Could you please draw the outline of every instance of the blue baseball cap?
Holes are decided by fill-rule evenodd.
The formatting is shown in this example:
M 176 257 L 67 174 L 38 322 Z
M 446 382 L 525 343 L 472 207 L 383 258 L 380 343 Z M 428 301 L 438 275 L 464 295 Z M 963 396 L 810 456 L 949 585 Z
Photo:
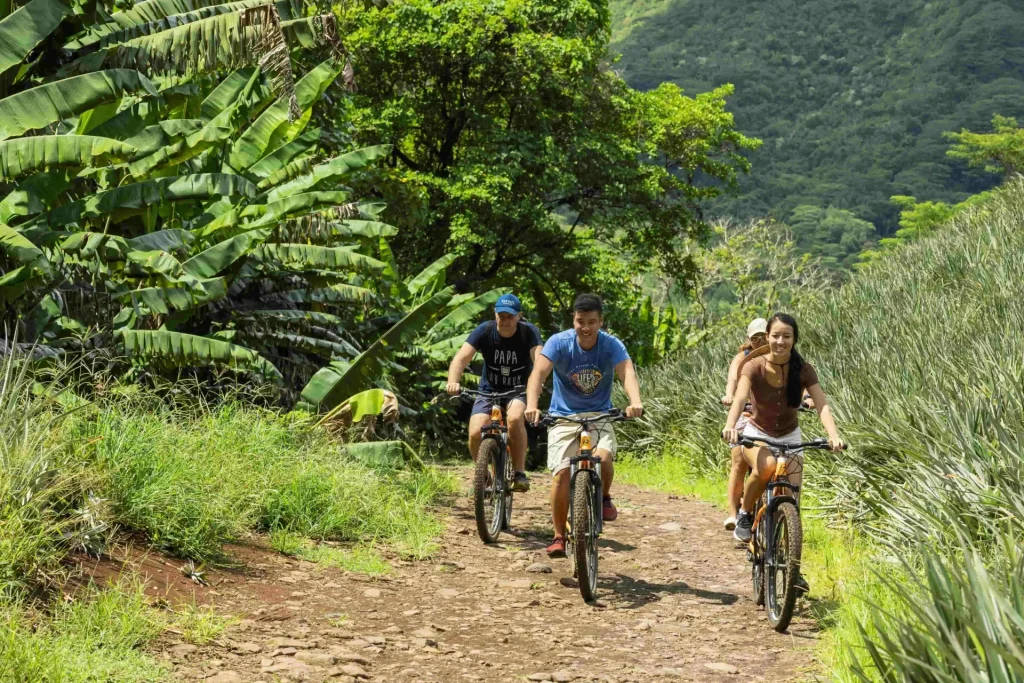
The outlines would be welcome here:
M 521 311 L 521 303 L 518 297 L 510 293 L 501 296 L 495 304 L 495 313 L 502 313 L 519 314 Z

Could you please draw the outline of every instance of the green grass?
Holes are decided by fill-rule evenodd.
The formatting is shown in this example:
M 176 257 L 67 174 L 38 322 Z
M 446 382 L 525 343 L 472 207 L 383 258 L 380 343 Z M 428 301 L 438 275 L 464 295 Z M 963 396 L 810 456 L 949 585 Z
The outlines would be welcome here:
M 163 632 L 164 625 L 157 612 L 148 606 L 140 584 L 123 583 L 105 590 L 94 589 L 72 602 L 55 604 L 44 615 L 9 603 L 0 608 L 0 680 L 39 683 L 103 683 L 110 681 L 137 683 L 169 680 L 168 669 L 144 653 L 142 648 Z
M 168 410 L 143 397 L 110 401 L 67 419 L 60 438 L 76 445 L 79 460 L 103 474 L 99 490 L 109 502 L 115 522 L 144 532 L 152 545 L 173 554 L 205 561 L 224 561 L 222 545 L 251 531 L 284 530 L 310 538 L 360 542 L 384 542 L 404 556 L 422 558 L 436 551 L 435 540 L 443 528 L 428 508 L 455 490 L 453 478 L 430 468 L 412 471 L 372 469 L 348 458 L 333 440 L 300 415 L 284 415 L 230 403 L 208 413 Z
M 318 544 L 286 530 L 278 530 L 271 534 L 271 544 L 274 549 L 283 554 L 298 557 L 324 566 L 336 568 L 373 577 L 383 576 L 391 572 L 392 567 L 376 548 L 371 544 L 357 544 L 349 548 L 339 548 L 323 544 Z
M 173 631 L 179 633 L 186 642 L 198 645 L 209 643 L 219 636 L 228 626 L 237 623 L 238 619 L 218 614 L 212 606 L 201 607 L 193 603 L 187 603 L 177 609 L 169 627 Z

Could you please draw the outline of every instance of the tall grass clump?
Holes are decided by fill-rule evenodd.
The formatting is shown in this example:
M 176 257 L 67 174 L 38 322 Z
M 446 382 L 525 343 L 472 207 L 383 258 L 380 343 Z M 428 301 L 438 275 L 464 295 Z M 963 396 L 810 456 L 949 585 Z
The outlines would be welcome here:
M 35 383 L 29 359 L 13 352 L 0 359 L 0 600 L 17 601 L 54 585 L 64 574 L 62 562 L 70 547 L 81 539 L 79 535 L 88 516 L 86 490 L 90 480 L 62 448 L 51 440 L 51 426 L 58 421 L 63 410 L 49 395 L 45 387 Z
M 806 473 L 828 522 L 850 524 L 873 543 L 880 575 L 907 578 L 884 584 L 887 604 L 875 611 L 861 610 L 860 632 L 848 630 L 849 669 L 836 674 L 842 680 L 971 681 L 1024 680 L 1019 656 L 1024 607 L 1011 583 L 1020 579 L 1020 558 L 1013 549 L 1024 539 L 1024 336 L 1019 332 L 1024 319 L 1021 270 L 1024 263 L 1024 181 L 1018 179 L 932 236 L 904 246 L 855 274 L 845 286 L 804 302 L 795 313 L 801 323 L 801 352 L 817 369 L 851 450 L 839 455 L 818 452 L 808 455 Z M 728 456 L 718 437 L 726 413 L 716 405 L 734 340 L 725 340 L 679 356 L 643 374 L 643 389 L 650 412 L 635 439 L 663 451 L 675 449 L 696 468 L 724 467 Z M 879 593 L 873 589 L 859 592 L 867 601 Z M 804 420 L 805 429 L 816 430 L 817 420 Z
M 149 543 L 172 554 L 204 561 L 224 561 L 223 544 L 253 531 L 284 530 L 320 540 L 383 541 L 404 554 L 422 556 L 429 554 L 441 525 L 427 508 L 454 489 L 451 479 L 431 469 L 408 471 L 371 469 L 348 457 L 340 444 L 301 413 L 285 415 L 229 401 L 215 408 L 180 406 L 172 407 L 146 393 L 129 394 L 107 400 L 67 422 L 62 438 L 82 445 L 81 458 L 102 473 L 103 490 L 118 525 L 144 533 Z

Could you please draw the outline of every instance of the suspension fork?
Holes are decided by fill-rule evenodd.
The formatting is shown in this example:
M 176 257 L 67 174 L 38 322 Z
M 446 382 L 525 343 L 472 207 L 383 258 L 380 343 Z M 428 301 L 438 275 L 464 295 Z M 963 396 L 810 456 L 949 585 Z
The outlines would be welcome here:
M 591 531 L 595 538 L 601 534 L 603 530 L 602 497 L 602 483 L 599 464 L 594 462 L 591 437 L 588 429 L 588 425 L 584 425 L 579 438 L 579 456 L 570 460 L 570 524 L 574 524 L 575 512 L 572 493 L 576 478 L 582 473 L 590 478 L 594 488 L 594 500 L 592 504 L 595 511 L 595 523 Z

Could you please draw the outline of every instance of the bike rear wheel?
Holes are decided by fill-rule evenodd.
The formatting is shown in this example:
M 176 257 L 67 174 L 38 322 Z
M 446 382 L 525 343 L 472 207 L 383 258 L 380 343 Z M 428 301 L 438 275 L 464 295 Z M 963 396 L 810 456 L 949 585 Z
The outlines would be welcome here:
M 482 541 L 489 544 L 497 541 L 504 519 L 504 499 L 503 490 L 505 485 L 500 445 L 495 439 L 485 437 L 478 452 L 474 477 L 474 505 L 477 530 Z
M 597 520 L 595 515 L 601 513 L 595 507 L 595 484 L 593 478 L 585 471 L 581 471 L 575 478 L 572 494 L 573 518 L 573 547 L 576 570 L 581 595 L 586 602 L 596 601 L 597 591 L 598 555 L 596 528 Z
M 765 566 L 766 596 L 767 615 L 769 622 L 776 631 L 785 631 L 791 621 L 795 607 L 797 594 L 795 584 L 799 572 L 802 549 L 802 526 L 797 507 L 791 502 L 781 503 L 775 513 L 772 537 L 769 541 L 773 546 L 767 555 L 768 561 Z

